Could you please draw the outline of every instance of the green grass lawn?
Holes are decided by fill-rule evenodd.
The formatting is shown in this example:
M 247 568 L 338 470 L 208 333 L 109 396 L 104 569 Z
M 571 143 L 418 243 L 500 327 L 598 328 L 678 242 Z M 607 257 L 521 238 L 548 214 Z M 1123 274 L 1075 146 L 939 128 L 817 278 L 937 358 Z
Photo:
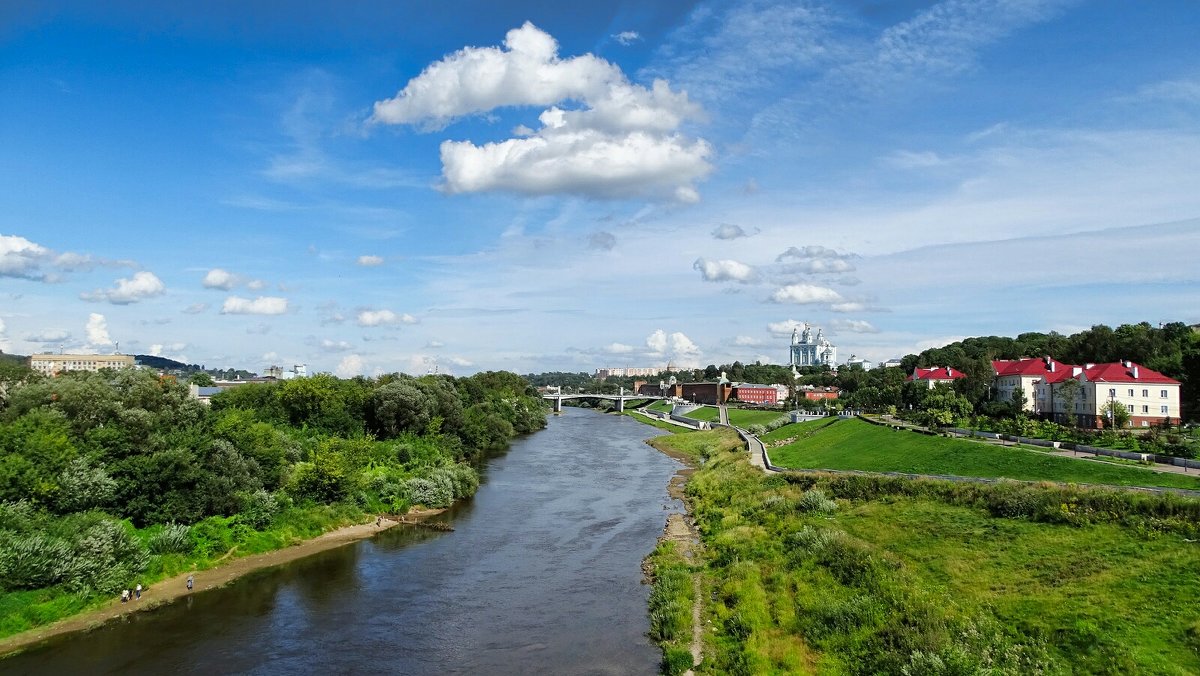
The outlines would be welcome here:
M 663 400 L 659 400 L 645 407 L 646 410 L 650 410 L 658 412 L 670 412 L 672 405 L 667 401 Z
M 1200 616 L 1200 571 L 1195 564 L 1199 552 L 1176 536 L 1145 537 L 1119 525 L 1105 524 L 1077 527 L 992 517 L 975 509 L 943 505 L 919 498 L 857 504 L 833 520 L 845 532 L 895 556 L 921 589 L 953 601 L 956 612 L 971 616 L 989 612 L 1005 626 L 1020 628 L 1021 633 L 1051 637 L 1050 654 L 1073 666 L 1076 673 L 1196 673 L 1200 668 L 1200 653 L 1187 637 Z
M 701 431 L 686 437 L 657 437 L 654 444 L 705 458 L 687 484 L 688 501 L 706 547 L 696 569 L 704 578 L 704 606 L 706 673 L 895 673 L 1200 674 L 1200 568 L 1195 565 L 1200 548 L 1181 533 L 1143 520 L 1130 501 L 1116 501 L 1109 509 L 1130 511 L 1079 525 L 991 515 L 985 508 L 943 501 L 955 492 L 912 494 L 854 491 L 860 497 L 829 499 L 848 478 L 768 476 L 750 466 L 736 440 Z M 1011 484 L 975 487 L 982 494 L 1012 492 Z M 1029 486 L 1019 490 L 1050 493 L 1065 489 Z M 843 420 L 830 429 L 857 427 Z M 946 482 L 898 481 L 914 485 Z
M 759 437 L 763 442 L 768 444 L 805 435 L 809 435 L 824 426 L 834 423 L 838 420 L 835 416 L 820 419 L 787 424 Z
M 704 406 L 696 409 L 684 414 L 684 416 L 696 420 L 714 422 L 719 420 L 719 411 L 716 407 Z
M 729 408 L 728 413 L 731 425 L 744 428 L 754 425 L 764 425 L 786 415 L 786 412 L 779 410 L 748 410 Z
M 669 423 L 658 419 L 652 418 L 629 411 L 627 411 L 622 414 L 628 416 L 639 422 L 676 434 L 690 432 L 694 430 L 682 426 Z
M 1175 487 L 1200 490 L 1200 477 L 1160 473 L 1137 467 L 1106 464 L 1077 460 L 1019 449 L 944 437 L 934 437 L 907 431 L 898 431 L 857 420 L 844 420 L 782 447 L 769 450 L 772 462 L 779 466 L 801 469 L 832 469 L 982 477 L 999 477 L 1022 480 L 1137 486 Z

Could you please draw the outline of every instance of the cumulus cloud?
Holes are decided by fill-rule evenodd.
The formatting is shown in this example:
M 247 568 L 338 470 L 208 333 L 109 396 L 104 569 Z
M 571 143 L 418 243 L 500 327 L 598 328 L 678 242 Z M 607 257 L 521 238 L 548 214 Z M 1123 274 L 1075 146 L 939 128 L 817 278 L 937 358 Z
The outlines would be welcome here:
M 679 357 L 689 357 L 701 354 L 701 350 L 691 339 L 681 332 L 675 332 L 668 335 L 664 330 L 658 329 L 649 335 L 646 340 L 646 345 L 654 355 L 661 356 L 670 354 Z
M 365 374 L 366 364 L 364 358 L 357 354 L 350 354 L 342 358 L 335 370 L 335 375 L 341 378 L 351 378 L 356 376 Z
M 357 265 L 365 267 L 372 267 L 381 265 L 384 263 L 384 259 L 380 256 L 376 255 L 360 255 L 357 260 Z
M 781 269 L 786 273 L 803 273 L 810 274 L 843 273 L 851 272 L 856 269 L 854 265 L 843 259 L 822 259 L 818 258 L 799 261 L 785 265 Z
M 97 347 L 112 345 L 113 343 L 109 335 L 106 318 L 102 314 L 94 313 L 90 313 L 85 327 L 85 331 L 87 336 L 87 341 L 90 346 Z
M 767 324 L 767 330 L 773 335 L 777 337 L 790 336 L 796 329 L 803 330 L 804 323 L 793 319 L 789 319 L 781 322 L 775 322 Z
M 789 259 L 848 259 L 857 258 L 857 255 L 852 253 L 841 253 L 834 249 L 828 248 L 818 245 L 811 245 L 803 247 L 790 247 L 778 256 L 775 261 L 780 262 Z
M 411 315 L 406 313 L 399 314 L 387 309 L 380 310 L 364 310 L 359 312 L 357 316 L 357 322 L 359 326 L 370 327 L 399 324 L 416 324 L 416 319 Z
M 0 277 L 10 277 L 49 282 L 60 281 L 59 275 L 53 272 L 47 272 L 42 269 L 43 264 L 67 272 L 90 270 L 99 265 L 111 266 L 136 267 L 132 262 L 123 260 L 111 260 L 95 258 L 89 255 L 70 252 L 56 253 L 50 249 L 20 236 L 0 234 Z
M 460 367 L 469 367 L 474 366 L 473 362 L 467 359 L 458 356 L 454 356 L 447 359 L 452 365 Z
M 699 118 L 702 110 L 683 92 L 674 92 L 665 80 L 656 80 L 649 88 L 630 83 L 617 66 L 591 54 L 560 59 L 556 39 L 529 22 L 508 32 L 503 47 L 466 47 L 432 64 L 405 86 L 394 98 L 376 102 L 372 122 L 390 124 L 417 124 L 436 130 L 461 117 L 510 106 L 550 106 L 539 115 L 540 128 L 518 127 L 515 138 L 476 146 L 472 141 L 444 141 L 440 148 L 445 192 L 450 194 L 499 190 L 534 195 L 568 193 L 600 198 L 652 197 L 694 202 L 700 199 L 694 184 L 711 173 L 711 147 L 704 139 L 690 139 L 676 131 L 685 120 Z M 560 102 L 579 102 L 582 107 L 559 108 Z
M 622 45 L 628 45 L 641 39 L 641 37 L 639 33 L 635 31 L 630 31 L 628 30 L 612 35 L 613 39 Z
M 734 340 L 735 346 L 748 347 L 762 345 L 762 341 L 754 337 L 742 335 L 737 335 Z
M 878 333 L 881 331 L 868 322 L 861 320 L 834 319 L 830 323 L 830 327 L 835 330 L 856 333 Z
M 606 231 L 599 231 L 590 235 L 588 243 L 588 248 L 596 250 L 609 251 L 616 247 L 617 241 L 615 235 Z
M 336 341 L 329 339 L 322 339 L 318 344 L 321 350 L 328 352 L 342 352 L 350 350 L 353 346 L 348 341 Z
M 116 286 L 111 289 L 98 289 L 89 293 L 80 293 L 80 299 L 96 302 L 102 301 L 120 305 L 135 303 L 147 298 L 158 296 L 165 292 L 165 285 L 156 275 L 147 271 L 136 272 L 131 278 L 123 278 L 116 280 Z
M 202 281 L 202 285 L 206 288 L 223 290 L 228 291 L 235 287 L 239 282 L 239 276 L 220 268 L 215 268 L 208 271 Z
M 823 303 L 834 303 L 842 301 L 842 297 L 833 289 L 809 284 L 793 284 L 779 288 L 771 295 L 770 300 L 777 303 L 814 304 Z
M 70 339 L 71 335 L 68 331 L 61 329 L 46 329 L 38 333 L 27 334 L 23 336 L 25 341 L 39 343 L 58 343 L 66 341 Z
M 46 276 L 40 269 L 40 263 L 51 254 L 50 250 L 23 237 L 0 235 L 0 276 L 40 280 Z
M 286 313 L 288 309 L 288 299 L 280 297 L 260 296 L 253 299 L 244 298 L 236 296 L 229 296 L 224 302 L 220 314 L 278 315 Z
M 178 342 L 169 344 L 153 344 L 149 346 L 149 354 L 152 356 L 162 356 L 166 353 L 177 355 L 187 347 L 186 343 Z M 186 361 L 183 359 L 177 359 L 180 361 Z
M 720 224 L 711 233 L 714 238 L 720 240 L 731 240 L 751 236 L 751 234 L 746 232 L 741 226 L 733 224 Z
M 445 346 L 445 342 L 434 340 L 432 340 L 427 343 L 425 347 L 431 349 L 437 349 L 441 348 Z
M 746 264 L 733 260 L 720 260 L 712 261 L 700 258 L 693 263 L 693 268 L 700 271 L 702 279 L 709 282 L 730 281 L 745 283 L 753 281 L 756 277 L 755 269 Z

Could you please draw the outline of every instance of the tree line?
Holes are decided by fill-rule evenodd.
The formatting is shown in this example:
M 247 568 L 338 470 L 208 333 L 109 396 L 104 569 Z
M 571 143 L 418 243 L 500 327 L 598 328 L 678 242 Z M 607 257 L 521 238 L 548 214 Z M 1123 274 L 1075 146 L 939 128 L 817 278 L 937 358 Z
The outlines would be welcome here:
M 113 594 L 137 571 L 165 570 L 163 557 L 177 556 L 176 565 L 191 556 L 221 552 L 287 523 L 311 522 L 314 514 L 402 513 L 412 505 L 443 507 L 474 492 L 479 480 L 472 465 L 487 453 L 504 448 L 513 437 L 545 427 L 545 407 L 528 383 L 512 373 L 488 372 L 468 377 L 387 375 L 376 378 L 341 379 L 325 374 L 279 382 L 244 384 L 215 395 L 209 406 L 189 397 L 187 384 L 148 370 L 69 372 L 47 379 L 7 363 L 0 371 L 0 595 L 50 587 L 65 594 Z

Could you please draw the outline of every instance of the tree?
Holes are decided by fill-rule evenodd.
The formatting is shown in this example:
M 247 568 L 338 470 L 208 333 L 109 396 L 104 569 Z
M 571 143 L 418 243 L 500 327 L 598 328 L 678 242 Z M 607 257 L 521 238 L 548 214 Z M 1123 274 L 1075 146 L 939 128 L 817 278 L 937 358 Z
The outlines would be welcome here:
M 1114 428 L 1123 428 L 1129 425 L 1130 419 L 1129 411 L 1124 404 L 1115 401 L 1111 399 L 1101 407 L 1100 412 L 1104 420 Z
M 1056 386 L 1051 386 L 1052 406 L 1055 398 L 1061 403 L 1064 419 L 1060 422 L 1069 427 L 1073 427 L 1077 424 L 1076 403 L 1082 387 L 1079 381 L 1073 378 L 1069 378 Z M 1058 412 L 1054 412 L 1055 418 Z
M 406 431 L 421 433 L 425 431 L 433 417 L 437 402 L 432 399 L 411 379 L 402 379 L 386 384 L 375 391 L 371 399 L 372 418 L 374 431 L 382 437 L 387 438 L 395 437 Z
M 192 373 L 189 379 L 190 383 L 202 387 L 210 387 L 215 385 L 215 382 L 211 375 L 204 371 L 197 371 Z

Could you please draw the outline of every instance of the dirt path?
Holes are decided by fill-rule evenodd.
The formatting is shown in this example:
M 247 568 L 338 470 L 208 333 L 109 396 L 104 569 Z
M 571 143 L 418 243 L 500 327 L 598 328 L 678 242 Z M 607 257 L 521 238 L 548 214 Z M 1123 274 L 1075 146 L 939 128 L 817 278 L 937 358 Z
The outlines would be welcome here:
M 223 586 L 252 571 L 279 565 L 369 537 L 401 523 L 417 523 L 444 510 L 439 509 L 415 511 L 398 518 L 385 517 L 380 526 L 372 522 L 344 527 L 284 549 L 238 558 L 229 558 L 227 562 L 207 570 L 188 572 L 162 580 L 143 590 L 140 600 L 131 600 L 123 605 L 117 597 L 102 606 L 42 627 L 0 639 L 0 657 L 31 647 L 52 637 L 68 633 L 93 629 L 107 622 L 135 612 L 148 610 L 173 601 L 192 593 L 198 593 Z M 194 576 L 194 590 L 189 591 L 185 585 L 189 574 Z

